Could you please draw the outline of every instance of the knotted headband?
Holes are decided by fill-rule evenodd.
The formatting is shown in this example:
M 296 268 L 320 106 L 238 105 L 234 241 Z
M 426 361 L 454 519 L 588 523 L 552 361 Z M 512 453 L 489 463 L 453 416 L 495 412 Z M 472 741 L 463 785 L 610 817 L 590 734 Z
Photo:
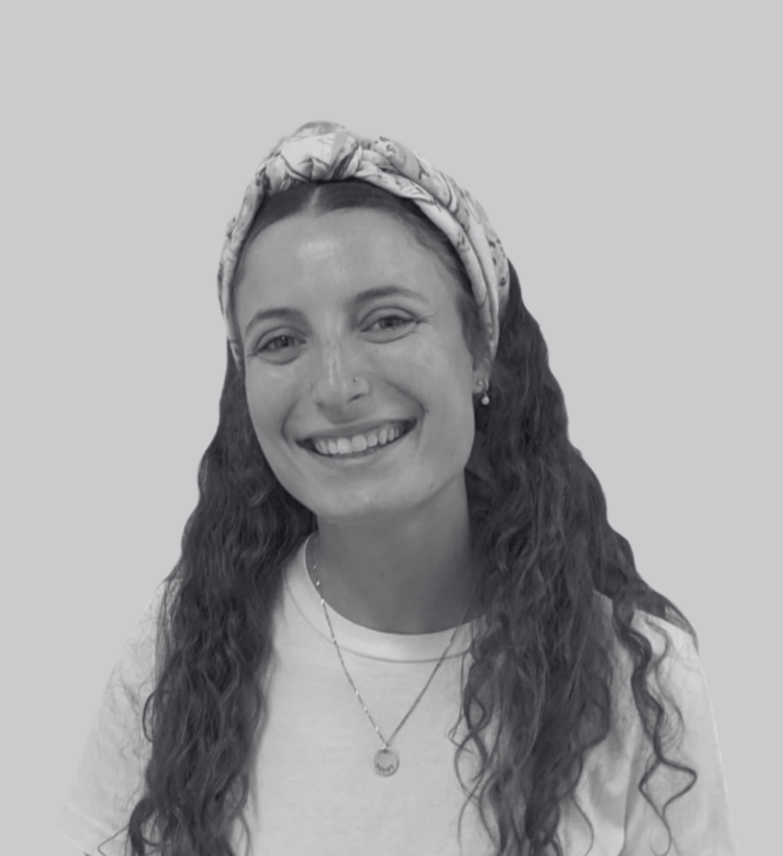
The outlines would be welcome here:
M 463 264 L 488 335 L 491 354 L 496 352 L 500 319 L 508 296 L 509 268 L 503 247 L 480 204 L 449 176 L 438 170 L 408 147 L 384 137 L 370 138 L 357 135 L 336 123 L 314 122 L 303 125 L 291 135 L 281 139 L 259 166 L 253 180 L 247 188 L 238 214 L 229 223 L 218 272 L 219 297 L 234 358 L 239 363 L 241 359 L 240 343 L 234 340 L 228 312 L 230 287 L 242 247 L 255 215 L 265 200 L 300 183 L 353 179 L 365 181 L 397 196 L 412 200 L 429 220 L 447 236 Z

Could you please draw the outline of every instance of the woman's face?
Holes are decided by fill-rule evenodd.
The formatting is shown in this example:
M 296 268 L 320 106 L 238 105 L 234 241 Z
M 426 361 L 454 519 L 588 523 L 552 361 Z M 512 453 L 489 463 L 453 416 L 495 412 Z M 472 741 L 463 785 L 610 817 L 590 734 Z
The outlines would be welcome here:
M 368 522 L 406 513 L 421 514 L 436 508 L 447 513 L 451 504 L 464 502 L 464 469 L 474 440 L 473 394 L 482 375 L 464 340 L 456 299 L 459 284 L 438 256 L 420 244 L 407 228 L 390 215 L 375 210 L 351 209 L 323 214 L 298 214 L 267 227 L 247 249 L 236 299 L 236 322 L 243 341 L 248 407 L 264 455 L 284 488 L 319 518 L 335 523 Z

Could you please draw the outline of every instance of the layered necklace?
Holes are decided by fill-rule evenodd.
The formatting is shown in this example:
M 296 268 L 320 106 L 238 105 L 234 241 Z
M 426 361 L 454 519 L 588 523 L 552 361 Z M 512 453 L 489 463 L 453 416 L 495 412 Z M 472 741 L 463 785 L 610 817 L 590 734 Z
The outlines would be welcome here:
M 383 734 L 372 716 L 347 668 L 340 648 L 337 642 L 332 623 L 322 592 L 320 579 L 317 572 L 317 563 L 315 557 L 315 547 L 311 551 L 312 577 L 318 593 L 323 611 L 340 664 L 366 716 L 382 744 L 381 748 L 374 754 L 373 764 L 376 774 L 383 776 L 392 776 L 400 766 L 400 755 L 392 746 L 393 741 L 413 712 L 426 692 L 443 662 L 451 649 L 457 634 L 466 616 L 476 591 L 468 601 L 461 617 L 450 638 L 448 645 L 441 655 L 427 681 L 409 709 L 388 739 Z M 308 550 L 312 543 L 313 533 L 305 547 L 305 556 L 307 560 Z

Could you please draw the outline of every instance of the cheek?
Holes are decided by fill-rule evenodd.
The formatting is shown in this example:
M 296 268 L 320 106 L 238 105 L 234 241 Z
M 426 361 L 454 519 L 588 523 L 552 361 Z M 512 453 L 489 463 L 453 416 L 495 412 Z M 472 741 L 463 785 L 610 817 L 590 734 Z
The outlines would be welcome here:
M 475 419 L 469 389 L 452 389 L 448 405 L 444 410 L 444 420 L 439 420 L 439 435 L 443 442 L 444 453 L 448 450 L 448 456 L 468 456 L 472 447 L 475 433 Z
M 246 397 L 252 424 L 261 448 L 268 460 L 274 456 L 275 443 L 280 439 L 283 430 L 286 410 L 283 391 L 267 388 L 258 384 L 246 383 Z
M 418 371 L 412 375 L 412 382 L 422 390 L 421 399 L 438 443 L 446 454 L 454 454 L 458 447 L 467 446 L 468 452 L 472 445 L 475 428 L 475 421 L 473 405 L 473 378 L 471 357 L 458 349 L 453 349 L 436 356 L 431 354 L 429 360 L 422 360 L 418 365 Z

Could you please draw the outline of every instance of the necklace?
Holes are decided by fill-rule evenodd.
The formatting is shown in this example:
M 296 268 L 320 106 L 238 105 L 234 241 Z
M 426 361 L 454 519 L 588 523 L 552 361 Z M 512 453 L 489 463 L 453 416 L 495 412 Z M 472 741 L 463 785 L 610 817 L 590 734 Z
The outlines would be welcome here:
M 313 547 L 312 554 L 312 574 L 333 643 L 343 670 L 363 710 L 383 745 L 375 754 L 373 760 L 375 772 L 382 776 L 391 776 L 398 770 L 400 762 L 399 753 L 391 747 L 392 742 L 415 709 L 431 683 L 451 648 L 461 625 L 473 600 L 473 594 L 469 600 L 458 623 L 453 632 L 446 648 L 440 657 L 426 683 L 407 712 L 388 739 L 384 737 L 362 698 L 345 664 L 341 650 L 337 642 L 332 623 L 321 590 L 321 584 L 317 572 L 317 566 Z M 307 558 L 307 549 L 315 535 L 311 535 L 305 548 L 305 561 Z

